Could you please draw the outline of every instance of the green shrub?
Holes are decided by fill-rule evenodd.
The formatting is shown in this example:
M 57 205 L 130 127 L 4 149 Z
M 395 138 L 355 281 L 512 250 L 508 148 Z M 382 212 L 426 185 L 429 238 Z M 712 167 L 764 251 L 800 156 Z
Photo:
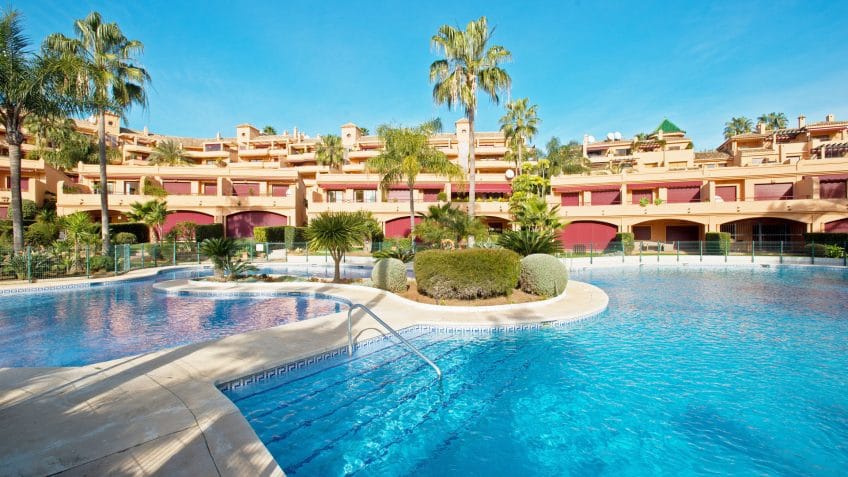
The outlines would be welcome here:
M 26 245 L 42 246 L 46 247 L 52 244 L 59 237 L 60 231 L 59 225 L 55 222 L 35 222 L 26 228 L 24 237 Z
M 511 250 L 495 249 L 465 249 L 463 250 L 429 250 L 418 253 L 415 258 L 414 267 L 418 290 L 421 293 L 439 299 L 470 299 L 509 295 L 517 285 L 520 268 L 520 256 Z
M 562 251 L 562 244 L 555 231 L 537 232 L 530 230 L 519 230 L 517 231 L 504 231 L 498 240 L 498 244 L 523 256 L 534 254 L 555 254 Z
M 33 220 L 38 212 L 38 208 L 37 203 L 33 201 L 28 199 L 22 199 L 21 206 L 22 215 L 24 220 Z
M 378 250 L 372 253 L 373 258 L 382 259 L 392 258 L 400 260 L 405 263 L 413 262 L 415 255 L 415 249 L 411 238 L 393 238 L 384 240 L 379 246 Z
M 840 246 L 821 243 L 810 243 L 805 246 L 806 254 L 817 257 L 838 258 L 842 258 L 845 250 Z
M 286 226 L 275 226 L 261 227 L 253 227 L 253 237 L 256 242 L 266 242 L 281 243 L 285 241 L 286 231 Z
M 224 228 L 223 224 L 219 223 L 213 223 L 215 224 L 198 225 L 195 231 L 195 237 L 197 242 L 202 242 L 207 239 L 214 238 L 224 238 Z
M 381 289 L 397 293 L 407 290 L 407 271 L 405 263 L 400 260 L 393 258 L 385 258 L 377 261 L 372 269 L 371 280 L 374 286 Z
M 99 255 L 91 257 L 89 263 L 90 271 L 94 272 L 97 271 L 106 271 L 106 272 L 114 270 L 114 261 L 111 256 Z
M 805 243 L 809 243 L 833 245 L 844 247 L 847 242 L 848 244 L 848 233 L 805 233 L 804 236 Z
M 130 233 L 134 235 L 136 239 L 136 243 L 147 243 L 150 239 L 150 230 L 149 226 L 143 223 L 135 222 L 129 222 L 125 223 L 118 223 L 110 224 L 110 232 L 116 236 L 121 233 Z
M 546 296 L 556 296 L 564 292 L 566 286 L 568 281 L 568 272 L 564 264 L 557 258 L 551 255 L 543 254 L 534 254 L 524 257 L 521 261 L 520 266 L 519 287 L 524 291 L 535 295 Z
M 731 234 L 726 232 L 707 232 L 705 235 L 705 242 L 704 253 L 708 255 L 725 255 L 729 248 L 731 240 Z
M 114 235 L 113 243 L 120 245 L 133 244 L 137 243 L 137 238 L 135 234 L 127 232 L 120 232 Z
M 301 244 L 307 242 L 306 235 L 306 227 L 285 226 L 284 236 L 284 240 L 286 245 L 286 248 L 290 250 L 299 246 L 295 244 Z
M 633 233 L 625 232 L 620 232 L 615 234 L 613 240 L 608 244 L 607 249 L 608 252 L 621 252 L 622 248 L 626 254 L 631 254 L 635 247 L 635 239 Z
M 48 257 L 42 254 L 32 253 L 29 257 L 25 254 L 13 254 L 9 256 L 7 260 L 3 265 L 3 271 L 14 275 L 18 280 L 24 280 L 28 278 L 28 271 L 31 278 L 37 278 L 50 271 L 50 261 Z

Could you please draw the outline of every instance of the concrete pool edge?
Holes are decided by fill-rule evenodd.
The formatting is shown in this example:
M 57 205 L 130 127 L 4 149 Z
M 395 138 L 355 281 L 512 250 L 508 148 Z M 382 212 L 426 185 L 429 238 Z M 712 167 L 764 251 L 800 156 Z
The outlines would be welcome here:
M 346 311 L 307 320 L 190 345 L 74 368 L 0 368 L 0 426 L 17 431 L 0 436 L 0 461 L 5 462 L 4 472 L 21 475 L 122 473 L 129 474 L 188 472 L 192 474 L 247 475 L 282 475 L 280 469 L 236 407 L 219 390 L 216 385 L 343 347 L 347 339 Z M 392 326 L 401 329 L 417 325 L 444 326 L 491 326 L 575 320 L 604 311 L 609 299 L 600 288 L 571 280 L 565 294 L 542 306 L 511 305 L 512 310 L 443 310 L 451 316 L 435 320 L 429 305 L 418 304 L 373 288 L 305 282 L 274 284 L 278 287 L 336 296 L 371 307 Z M 383 334 L 357 312 L 353 330 L 360 342 Z

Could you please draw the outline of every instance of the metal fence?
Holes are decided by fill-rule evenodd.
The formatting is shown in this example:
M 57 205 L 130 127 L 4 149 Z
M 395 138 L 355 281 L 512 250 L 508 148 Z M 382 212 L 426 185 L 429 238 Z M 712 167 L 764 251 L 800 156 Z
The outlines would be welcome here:
M 10 249 L 0 249 L 0 280 L 24 280 L 29 281 L 70 277 L 99 277 L 123 274 L 133 270 L 207 262 L 208 257 L 202 254 L 200 244 L 192 242 L 164 242 L 114 246 L 108 255 L 102 254 L 99 247 L 61 243 L 46 248 L 28 247 L 21 253 L 15 253 Z M 559 256 L 563 258 L 588 258 L 590 264 L 598 257 L 638 257 L 639 263 L 651 260 L 659 261 L 661 257 L 692 260 L 696 256 L 702 261 L 707 257 L 724 257 L 725 262 L 730 257 L 749 256 L 752 262 L 758 257 L 775 256 L 781 264 L 784 257 L 804 257 L 814 264 L 817 258 L 841 259 L 843 265 L 848 266 L 848 243 L 839 245 L 808 243 L 797 241 L 756 241 L 752 242 L 682 241 L 661 242 L 649 241 L 590 243 L 569 245 Z M 269 262 L 328 263 L 333 261 L 326 250 L 310 250 L 305 242 L 290 243 L 258 242 L 251 240 L 239 240 L 237 258 L 256 263 Z M 345 262 L 356 257 L 370 257 L 372 253 L 390 247 L 405 247 L 400 242 L 373 243 L 354 249 L 346 255 Z M 417 252 L 431 247 L 420 244 L 411 244 Z

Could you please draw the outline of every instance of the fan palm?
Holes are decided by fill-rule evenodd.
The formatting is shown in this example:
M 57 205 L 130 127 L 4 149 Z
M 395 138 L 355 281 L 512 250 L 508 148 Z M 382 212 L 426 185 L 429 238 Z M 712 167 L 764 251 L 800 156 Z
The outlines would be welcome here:
M 725 123 L 724 133 L 724 137 L 728 139 L 733 136 L 741 134 L 748 133 L 753 131 L 753 124 L 751 120 L 745 117 L 733 117 L 731 120 Z
M 73 260 L 71 268 L 73 270 L 79 269 L 80 261 L 81 244 L 86 243 L 91 244 L 97 239 L 96 230 L 96 225 L 93 221 L 90 214 L 86 212 L 76 212 L 76 213 L 64 216 L 60 220 L 61 228 L 65 233 L 66 239 L 73 243 Z
M 773 130 L 784 129 L 788 125 L 788 120 L 785 114 L 781 112 L 782 113 L 771 112 L 773 113 L 769 113 L 763 114 L 757 118 L 757 121 L 765 125 L 767 129 Z
M 24 236 L 20 180 L 21 176 L 21 146 L 25 139 L 22 131 L 25 122 L 30 115 L 45 116 L 59 115 L 71 112 L 73 104 L 56 87 L 62 80 L 62 65 L 60 61 L 47 55 L 36 55 L 29 51 L 30 43 L 23 33 L 20 14 L 15 9 L 3 13 L 0 19 L 0 119 L 5 127 L 5 141 L 8 145 L 11 198 L 8 214 L 12 222 L 13 247 L 15 251 L 22 251 L 24 244 Z
M 537 114 L 538 105 L 529 105 L 529 98 L 522 98 L 511 101 L 506 104 L 506 114 L 500 119 L 501 129 L 508 143 L 514 147 L 517 153 L 517 164 L 518 174 L 521 174 L 524 156 L 524 150 L 527 144 L 531 142 L 533 138 L 538 132 L 538 124 L 540 121 Z
M 526 229 L 514 231 L 506 231 L 499 237 L 498 244 L 523 256 L 534 254 L 555 254 L 562 251 L 562 244 L 553 230 L 541 231 L 537 231 Z
M 334 261 L 334 282 L 340 282 L 340 263 L 345 254 L 358 245 L 362 244 L 369 233 L 368 216 L 361 212 L 324 212 L 309 222 L 306 232 L 306 236 L 310 247 L 314 250 L 327 250 Z
M 132 220 L 144 223 L 153 229 L 155 238 L 157 242 L 161 241 L 163 234 L 163 229 L 167 216 L 173 212 L 167 210 L 167 202 L 158 200 L 152 200 L 143 203 L 135 202 L 131 204 L 131 211 L 126 214 Z
M 340 170 L 345 161 L 345 151 L 340 136 L 331 134 L 327 134 L 321 138 L 321 141 L 316 144 L 315 156 L 317 164 L 326 165 L 335 170 Z
M 449 25 L 442 25 L 431 40 L 433 47 L 443 54 L 445 58 L 434 61 L 431 65 L 429 75 L 430 81 L 435 83 L 433 89 L 433 99 L 438 104 L 446 104 L 449 108 L 462 107 L 469 122 L 469 149 L 468 153 L 469 189 L 469 214 L 473 216 L 475 211 L 475 141 L 474 130 L 478 101 L 478 88 L 486 93 L 494 103 L 499 103 L 499 92 L 509 88 L 511 84 L 511 78 L 500 65 L 511 58 L 511 52 L 499 45 L 488 45 L 492 35 L 485 16 L 468 23 L 464 31 Z
M 87 108 L 98 116 L 98 150 L 100 169 L 100 184 L 107 184 L 107 151 L 105 127 L 105 113 L 111 111 L 122 114 L 124 110 L 135 104 L 146 106 L 145 84 L 151 81 L 147 71 L 137 64 L 136 56 L 144 51 L 141 41 L 127 39 L 116 23 L 105 23 L 98 12 L 91 12 L 87 17 L 74 21 L 75 39 L 58 33 L 47 36 L 44 47 L 54 55 L 72 60 L 74 65 L 68 76 L 77 79 L 71 86 L 78 98 Z M 108 194 L 107 187 L 100 187 L 101 213 L 101 232 L 104 253 L 108 253 L 110 248 Z
M 262 134 L 265 135 L 276 135 L 277 133 L 276 129 L 272 126 L 268 125 L 262 129 Z
M 414 128 L 382 126 L 378 127 L 378 135 L 384 145 L 382 152 L 377 156 L 368 160 L 367 167 L 369 171 L 373 171 L 381 175 L 381 189 L 386 190 L 394 184 L 405 182 L 409 192 L 410 220 L 410 231 L 415 228 L 414 186 L 418 175 L 423 172 L 427 172 L 445 176 L 450 179 L 463 177 L 462 168 L 452 162 L 442 153 L 429 144 L 429 137 L 440 128 L 441 122 L 436 118 Z
M 515 217 L 521 228 L 538 232 L 551 231 L 560 230 L 563 226 L 558 214 L 559 206 L 553 206 L 549 208 L 547 202 L 541 198 L 534 196 L 520 204 L 514 211 Z
M 150 164 L 155 165 L 166 165 L 173 166 L 191 164 L 179 143 L 174 140 L 168 139 L 160 142 L 154 147 L 149 157 Z

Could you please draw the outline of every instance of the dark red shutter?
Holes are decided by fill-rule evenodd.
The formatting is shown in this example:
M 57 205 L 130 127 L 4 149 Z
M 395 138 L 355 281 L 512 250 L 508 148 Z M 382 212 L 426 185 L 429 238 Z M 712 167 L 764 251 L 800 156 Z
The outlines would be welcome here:
M 621 204 L 621 190 L 606 190 L 604 191 L 599 191 L 591 192 L 591 205 L 612 205 Z
M 650 203 L 653 197 L 652 190 L 632 190 L 632 204 L 639 204 L 642 199 L 646 199 Z
M 167 181 L 163 183 L 163 187 L 168 194 L 179 195 L 187 195 L 191 193 L 191 182 L 181 182 Z
M 677 203 L 700 202 L 700 187 L 686 187 L 684 188 L 668 188 L 667 202 L 672 203 Z
M 203 186 L 203 194 L 212 196 L 217 195 L 217 183 L 205 183 Z
M 755 200 L 788 200 L 793 198 L 793 183 L 778 183 L 774 184 L 755 184 Z
M 277 197 L 285 197 L 287 194 L 288 190 L 288 186 L 286 185 L 272 185 L 272 196 Z
M 822 181 L 820 184 L 820 199 L 846 199 L 846 191 L 846 181 Z
M 579 192 L 573 192 L 569 193 L 561 193 L 561 206 L 579 206 Z
M 424 192 L 424 201 L 427 202 L 437 202 L 438 200 L 438 194 L 443 191 L 436 189 L 425 189 Z
M 254 196 L 259 195 L 259 183 L 233 183 L 233 189 L 236 196 Z
M 737 201 L 737 186 L 716 186 L 715 191 L 715 195 L 722 198 L 724 202 L 733 202 Z

